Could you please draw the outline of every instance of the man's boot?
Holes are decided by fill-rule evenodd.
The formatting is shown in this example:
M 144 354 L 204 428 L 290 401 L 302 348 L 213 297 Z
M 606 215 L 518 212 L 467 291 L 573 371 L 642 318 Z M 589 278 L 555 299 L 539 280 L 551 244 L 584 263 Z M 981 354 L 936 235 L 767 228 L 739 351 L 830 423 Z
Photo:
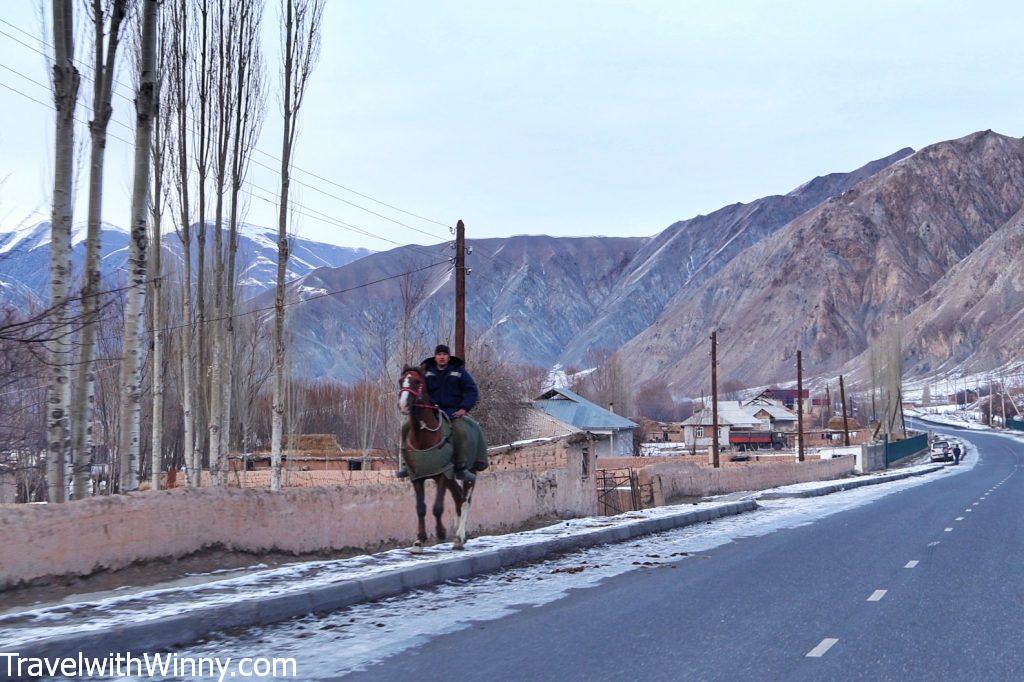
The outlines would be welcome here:
M 452 419 L 452 430 L 451 434 L 453 447 L 453 461 L 455 469 L 454 475 L 457 480 L 471 482 L 476 480 L 476 476 L 474 472 L 469 469 L 466 462 L 466 453 L 467 441 L 465 429 L 465 422 L 460 418 Z

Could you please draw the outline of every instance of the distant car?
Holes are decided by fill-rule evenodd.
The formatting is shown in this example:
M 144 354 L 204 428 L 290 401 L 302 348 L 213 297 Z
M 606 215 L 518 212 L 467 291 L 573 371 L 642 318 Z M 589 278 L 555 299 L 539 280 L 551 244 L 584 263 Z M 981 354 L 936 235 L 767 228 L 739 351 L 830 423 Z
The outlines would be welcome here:
M 952 461 L 952 446 L 948 440 L 940 439 L 932 440 L 930 447 L 930 461 L 935 462 Z

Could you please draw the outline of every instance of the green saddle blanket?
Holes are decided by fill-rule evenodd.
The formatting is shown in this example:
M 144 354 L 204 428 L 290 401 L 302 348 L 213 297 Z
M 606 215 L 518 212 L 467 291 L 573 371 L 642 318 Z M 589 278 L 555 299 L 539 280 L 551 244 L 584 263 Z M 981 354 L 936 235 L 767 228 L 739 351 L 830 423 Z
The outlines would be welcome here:
M 459 447 L 464 456 L 458 459 L 465 461 L 468 467 L 481 470 L 487 467 L 487 446 L 483 431 L 476 421 L 468 417 L 462 417 L 453 424 L 446 419 L 442 421 L 441 428 L 442 441 L 438 447 L 422 450 L 412 450 L 406 445 L 407 425 L 403 425 L 402 436 L 402 453 L 410 476 L 413 480 L 432 477 L 442 473 L 450 479 L 454 474 L 455 464 L 455 447 Z

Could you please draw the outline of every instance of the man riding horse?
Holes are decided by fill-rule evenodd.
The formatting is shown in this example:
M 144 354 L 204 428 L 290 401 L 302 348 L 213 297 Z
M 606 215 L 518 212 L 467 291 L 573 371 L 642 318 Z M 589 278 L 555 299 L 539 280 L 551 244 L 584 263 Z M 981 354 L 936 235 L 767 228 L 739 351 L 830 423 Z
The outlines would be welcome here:
M 453 452 L 454 475 L 457 480 L 473 481 L 476 477 L 472 469 L 481 470 L 487 466 L 483 461 L 469 461 L 473 453 L 468 453 L 470 439 L 467 422 L 472 422 L 472 427 L 479 431 L 479 427 L 467 414 L 476 405 L 478 398 L 478 389 L 463 360 L 451 354 L 448 345 L 440 344 L 435 349 L 434 355 L 424 360 L 420 366 L 431 402 L 447 415 L 451 424 L 451 437 Z M 405 458 L 401 457 L 397 476 L 402 479 L 408 476 Z M 406 442 L 408 427 L 407 423 L 402 430 L 402 443 Z

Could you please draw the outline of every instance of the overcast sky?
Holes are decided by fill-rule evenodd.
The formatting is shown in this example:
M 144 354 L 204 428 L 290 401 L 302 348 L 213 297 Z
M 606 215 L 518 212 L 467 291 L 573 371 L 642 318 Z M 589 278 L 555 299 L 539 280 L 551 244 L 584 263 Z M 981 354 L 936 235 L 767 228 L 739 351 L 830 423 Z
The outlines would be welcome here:
M 568 2 L 452 2 L 327 0 L 322 54 L 303 113 L 296 166 L 377 199 L 448 225 L 463 217 L 472 238 L 519 234 L 584 235 L 651 235 L 673 222 L 729 204 L 789 190 L 818 174 L 849 170 L 905 146 L 919 147 L 986 128 L 1017 136 L 1024 134 L 1021 29 L 1024 24 L 1024 2 L 682 2 Z M 0 86 L 0 230 L 47 218 L 52 151 L 52 111 Z M 431 243 L 448 237 L 445 227 L 411 217 L 301 173 L 298 179 L 436 236 L 431 237 L 387 221 L 308 187 L 299 187 L 295 199 L 304 206 L 399 243 Z M 42 56 L 0 33 L 0 83 L 48 103 L 47 76 Z M 105 221 L 127 225 L 131 148 L 124 141 L 110 141 Z M 296 231 L 310 238 L 380 250 L 394 245 L 305 216 L 297 216 Z M 36 37 L 42 36 L 36 1 L 12 0 L 0 3 L 0 18 Z M 276 94 L 278 1 L 267 0 L 265 44 Z M 273 94 L 260 148 L 275 156 L 280 149 L 279 103 Z M 254 198 L 247 221 L 275 225 L 276 207 Z M 274 188 L 274 173 L 256 167 L 250 177 L 258 187 Z M 132 125 L 131 104 L 117 98 L 114 119 Z M 1 22 L 0 31 L 38 48 L 34 39 Z M 131 141 L 133 132 L 113 123 L 110 133 Z M 84 218 L 84 174 L 76 221 Z

